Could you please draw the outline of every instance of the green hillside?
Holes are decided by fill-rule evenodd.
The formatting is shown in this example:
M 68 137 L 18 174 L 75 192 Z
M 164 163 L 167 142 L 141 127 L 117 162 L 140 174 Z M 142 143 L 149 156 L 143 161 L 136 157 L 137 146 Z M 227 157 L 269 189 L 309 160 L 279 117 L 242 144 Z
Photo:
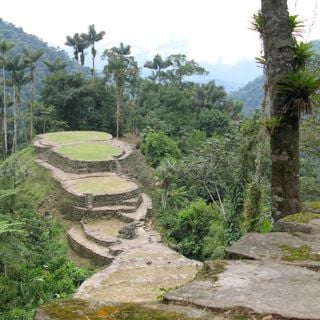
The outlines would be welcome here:
M 247 113 L 257 108 L 261 105 L 263 97 L 263 86 L 264 78 L 265 77 L 261 76 L 251 81 L 244 86 L 236 91 L 230 93 L 228 97 L 231 100 L 238 100 L 242 102 L 243 102 L 243 113 Z
M 8 54 L 11 56 L 15 56 L 17 54 L 22 54 L 24 48 L 33 51 L 41 49 L 45 52 L 36 64 L 36 87 L 39 88 L 40 82 L 45 78 L 48 73 L 48 68 L 44 65 L 43 61 L 47 61 L 52 62 L 59 58 L 63 63 L 67 64 L 66 71 L 74 71 L 78 69 L 78 64 L 70 58 L 66 52 L 57 48 L 50 46 L 35 35 L 28 34 L 24 32 L 22 28 L 18 27 L 11 23 L 5 21 L 0 18 L 0 39 L 4 39 L 11 42 L 15 43 L 15 47 L 10 50 Z

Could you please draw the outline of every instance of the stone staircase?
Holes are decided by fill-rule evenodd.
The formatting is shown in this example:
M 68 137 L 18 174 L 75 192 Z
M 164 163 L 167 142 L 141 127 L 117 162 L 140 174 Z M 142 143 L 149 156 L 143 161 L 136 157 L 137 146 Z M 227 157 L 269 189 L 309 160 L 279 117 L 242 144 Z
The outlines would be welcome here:
M 70 246 L 77 255 L 89 259 L 94 264 L 100 266 L 109 265 L 115 257 L 124 251 L 129 247 L 133 247 L 131 243 L 136 236 L 136 228 L 143 225 L 147 215 L 151 212 L 152 206 L 151 201 L 146 194 L 142 194 L 139 187 L 126 176 L 109 171 L 109 169 L 117 168 L 123 170 L 121 163 L 133 152 L 131 147 L 122 143 L 111 140 L 102 142 L 120 146 L 123 151 L 119 157 L 106 161 L 108 164 L 103 165 L 100 161 L 96 162 L 92 161 L 88 162 L 72 160 L 61 155 L 56 152 L 57 146 L 47 142 L 44 135 L 40 140 L 35 141 L 34 146 L 38 155 L 37 163 L 51 171 L 66 200 L 61 206 L 60 210 L 64 218 L 78 222 L 67 231 L 67 238 Z M 119 182 L 128 182 L 129 184 L 126 190 L 114 192 L 106 192 L 97 194 L 78 192 L 76 188 L 78 183 L 82 183 L 87 180 L 97 179 L 97 184 L 104 179 L 119 179 Z M 108 172 L 98 172 L 100 168 L 105 168 Z
M 130 206 L 127 208 L 134 208 L 128 212 L 122 211 L 120 206 L 117 211 L 112 211 L 104 209 L 110 207 L 97 207 L 93 209 L 99 210 L 104 213 L 103 218 L 100 214 L 98 219 L 95 214 L 95 219 L 82 219 L 79 225 L 72 227 L 67 233 L 67 237 L 71 248 L 80 256 L 90 259 L 93 264 L 100 266 L 107 265 L 111 263 L 115 257 L 130 247 L 130 242 L 137 244 L 135 233 L 137 226 L 142 225 L 151 209 L 151 202 L 148 196 L 143 193 L 141 196 L 134 199 L 139 199 L 140 204 L 137 208 Z M 127 227 L 128 227 L 132 230 L 127 239 L 122 239 L 120 232 Z
M 159 235 L 152 227 L 149 217 L 152 212 L 152 204 L 150 198 L 140 190 L 137 179 L 140 173 L 146 179 L 144 158 L 131 146 L 116 140 L 106 140 L 105 143 L 110 143 L 121 148 L 124 152 L 117 158 L 109 161 L 110 166 L 103 162 L 95 166 L 94 161 L 89 164 L 83 162 L 79 163 L 65 158 L 51 150 L 57 146 L 49 143 L 44 135 L 40 140 L 35 141 L 34 147 L 38 157 L 35 162 L 51 171 L 61 192 L 61 207 L 59 208 L 63 218 L 71 221 L 72 226 L 67 232 L 67 238 L 70 246 L 77 255 L 89 259 L 92 264 L 106 267 L 83 283 L 75 295 L 75 299 L 82 299 L 95 303 L 104 303 L 108 301 L 121 302 L 154 302 L 161 292 L 161 288 L 173 288 L 186 283 L 194 278 L 202 263 L 185 258 L 163 244 Z M 109 180 L 115 182 L 117 179 L 126 186 L 122 191 L 97 193 L 92 191 L 80 192 L 79 185 L 84 182 L 96 180 L 97 184 L 102 183 L 106 185 Z M 107 169 L 101 172 L 101 168 Z

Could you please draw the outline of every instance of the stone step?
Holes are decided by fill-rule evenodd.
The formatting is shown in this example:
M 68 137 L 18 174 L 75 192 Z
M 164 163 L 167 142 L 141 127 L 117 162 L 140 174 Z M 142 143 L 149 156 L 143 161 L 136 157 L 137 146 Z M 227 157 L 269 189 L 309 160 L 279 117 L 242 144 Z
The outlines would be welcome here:
M 75 220 L 90 219 L 98 219 L 106 217 L 109 218 L 115 217 L 119 217 L 120 219 L 121 213 L 131 213 L 135 211 L 137 207 L 133 206 L 127 206 L 119 205 L 117 206 L 104 206 L 89 208 L 77 206 L 74 206 L 72 210 L 73 212 L 73 216 L 78 218 Z M 133 220 L 131 219 L 127 219 L 123 218 L 126 220 Z
M 129 206 L 135 206 L 136 208 L 142 203 L 143 199 L 141 194 L 140 193 L 138 197 L 131 198 L 123 201 L 122 204 L 122 205 Z
M 67 236 L 69 244 L 75 253 L 82 257 L 90 259 L 92 263 L 98 266 L 106 266 L 111 264 L 114 258 L 111 256 L 108 248 L 104 246 L 98 244 L 88 239 L 83 231 L 81 226 L 79 225 L 73 227 L 67 232 Z
M 141 193 L 142 201 L 140 205 L 134 212 L 135 213 L 130 213 L 122 212 L 122 216 L 123 216 L 126 218 L 132 219 L 135 221 L 145 221 L 148 215 L 150 215 L 152 212 L 152 202 L 148 195 Z
M 102 220 L 93 220 L 86 222 L 81 222 L 82 227 L 85 234 L 87 238 L 101 245 L 108 247 L 121 243 L 121 240 L 117 236 L 119 235 L 119 231 L 127 224 L 119 219 L 104 219 Z

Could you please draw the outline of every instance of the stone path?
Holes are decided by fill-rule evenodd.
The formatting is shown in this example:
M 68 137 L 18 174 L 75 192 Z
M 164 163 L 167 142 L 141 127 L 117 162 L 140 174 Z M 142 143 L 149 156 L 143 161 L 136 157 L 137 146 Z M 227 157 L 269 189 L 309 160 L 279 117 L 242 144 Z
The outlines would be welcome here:
M 113 166 L 109 166 L 115 170 L 105 172 L 97 171 L 91 161 L 89 170 L 85 172 L 86 165 L 85 161 L 80 166 L 69 159 L 67 167 L 51 155 L 56 145 L 48 142 L 45 136 L 41 136 L 41 139 L 35 142 L 35 148 L 39 155 L 37 163 L 51 171 L 61 190 L 62 199 L 67 199 L 60 209 L 64 218 L 75 221 L 74 225 L 67 232 L 68 241 L 72 249 L 80 256 L 89 259 L 93 263 L 104 268 L 82 284 L 75 297 L 94 303 L 105 304 L 109 302 L 155 302 L 160 294 L 160 289 L 172 289 L 191 281 L 195 276 L 202 264 L 184 257 L 169 248 L 162 243 L 159 234 L 152 229 L 149 220 L 152 209 L 151 199 L 145 194 L 141 193 L 138 183 L 134 178 L 134 167 L 127 169 L 128 163 L 134 166 L 139 166 L 138 162 L 129 163 L 128 158 L 138 159 L 132 156 L 135 152 L 132 146 L 116 140 L 106 140 L 105 143 L 109 143 L 115 146 L 120 146 L 124 151 L 120 158 L 113 160 L 117 163 Z M 85 179 L 96 180 L 98 184 L 100 180 L 109 178 L 127 180 L 131 187 L 123 192 L 99 194 L 86 194 L 76 191 L 74 186 Z M 133 173 L 131 177 L 127 176 L 123 172 Z

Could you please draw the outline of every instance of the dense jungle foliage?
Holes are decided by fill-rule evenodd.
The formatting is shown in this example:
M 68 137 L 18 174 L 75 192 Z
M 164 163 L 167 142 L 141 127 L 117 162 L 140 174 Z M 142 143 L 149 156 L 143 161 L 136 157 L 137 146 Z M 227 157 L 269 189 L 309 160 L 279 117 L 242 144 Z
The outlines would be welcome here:
M 243 114 L 241 101 L 229 99 L 224 89 L 213 81 L 201 84 L 189 81 L 190 76 L 206 74 L 206 70 L 183 54 L 173 54 L 167 57 L 157 54 L 143 66 L 152 72 L 146 79 L 140 76 L 140 69 L 128 45 L 121 44 L 117 47 L 106 49 L 102 54 L 106 66 L 101 74 L 96 73 L 94 61 L 97 53 L 94 44 L 104 36 L 104 32 L 94 32 L 94 25 L 90 26 L 88 34 L 68 36 L 66 44 L 74 49 L 74 61 L 70 64 L 61 52 L 52 54 L 35 38 L 21 50 L 18 44 L 22 31 L 0 20 L 1 86 L 1 156 L 3 160 L 0 169 L 0 320 L 30 319 L 32 310 L 40 304 L 68 296 L 90 273 L 90 269 L 78 267 L 68 260 L 62 227 L 56 222 L 51 211 L 42 213 L 41 205 L 54 188 L 50 177 L 32 162 L 31 149 L 27 148 L 36 134 L 61 130 L 96 130 L 109 132 L 116 136 L 131 134 L 141 136 L 139 147 L 157 177 L 156 185 L 149 185 L 153 197 L 156 225 L 167 242 L 187 257 L 202 260 L 223 257 L 225 248 L 247 231 L 268 232 L 272 226 L 270 202 L 270 175 L 269 136 L 278 127 L 277 119 L 266 118 L 262 107 L 249 114 Z M 314 114 L 301 117 L 301 184 L 302 200 L 311 202 L 319 199 L 320 167 L 320 133 L 318 99 L 314 97 L 315 105 Z M 319 73 L 319 57 L 315 57 L 310 67 L 315 74 Z M 85 51 L 92 60 L 91 71 L 84 67 Z M 258 101 L 257 87 L 249 93 Z M 42 181 L 47 181 L 44 189 Z

